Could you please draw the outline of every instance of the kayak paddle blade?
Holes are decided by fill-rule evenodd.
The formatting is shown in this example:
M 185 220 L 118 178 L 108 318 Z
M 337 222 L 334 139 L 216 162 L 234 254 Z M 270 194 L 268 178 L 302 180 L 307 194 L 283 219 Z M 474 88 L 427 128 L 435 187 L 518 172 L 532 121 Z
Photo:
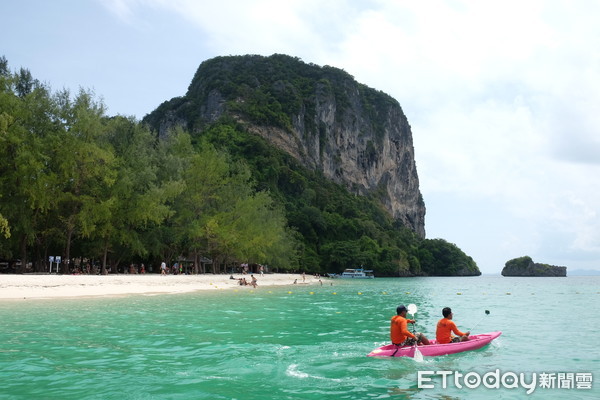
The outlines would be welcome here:
M 412 315 L 414 315 L 417 311 L 418 310 L 416 305 L 414 304 L 409 304 L 407 308 L 407 312 Z
M 415 350 L 414 355 L 413 357 L 415 361 L 420 363 L 424 361 L 424 359 L 422 353 L 419 351 L 418 346 L 415 345 Z

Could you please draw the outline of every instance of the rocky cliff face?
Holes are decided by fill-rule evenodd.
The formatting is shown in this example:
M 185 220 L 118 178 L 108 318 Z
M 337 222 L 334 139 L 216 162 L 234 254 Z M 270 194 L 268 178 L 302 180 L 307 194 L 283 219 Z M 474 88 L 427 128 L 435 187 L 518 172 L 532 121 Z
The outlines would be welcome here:
M 294 157 L 305 167 L 320 171 L 327 177 L 360 195 L 375 193 L 392 216 L 421 236 L 425 236 L 425 206 L 420 192 L 410 126 L 398 102 L 387 95 L 357 83 L 351 76 L 337 69 L 306 64 L 291 57 L 277 55 L 269 57 L 250 56 L 238 57 L 223 57 L 207 61 L 201 65 L 185 97 L 173 99 L 145 118 L 164 135 L 173 125 L 184 125 L 189 129 L 198 130 L 226 115 L 234 118 L 249 131 L 259 135 Z M 257 106 L 275 115 L 272 119 L 257 117 Z
M 566 271 L 568 267 L 560 266 L 555 266 L 546 264 L 534 263 L 528 255 L 520 258 L 508 261 L 501 272 L 502 276 L 533 277 L 566 277 L 567 275 Z

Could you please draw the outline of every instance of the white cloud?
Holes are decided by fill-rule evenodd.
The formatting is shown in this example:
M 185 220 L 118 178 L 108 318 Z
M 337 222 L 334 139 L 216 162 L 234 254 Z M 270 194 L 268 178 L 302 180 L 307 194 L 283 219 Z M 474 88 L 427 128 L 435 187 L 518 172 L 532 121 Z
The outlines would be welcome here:
M 113 13 L 120 19 L 124 22 L 129 23 L 133 23 L 136 18 L 136 12 L 139 6 L 144 5 L 144 1 L 134 0 L 106 0 L 101 2 L 102 6 L 103 5 Z
M 188 0 L 112 0 L 109 4 L 111 10 L 124 20 L 130 21 L 132 12 L 139 11 L 144 7 L 159 8 L 171 13 L 178 14 L 181 18 L 194 25 L 207 36 L 202 39 L 207 41 L 208 45 L 223 55 L 234 54 L 270 54 L 278 52 L 289 53 L 291 48 L 313 47 L 313 43 L 320 43 L 320 34 L 313 29 L 312 11 L 325 7 L 331 7 L 334 2 L 326 6 L 315 0 L 293 0 L 289 1 L 265 0 L 248 1 L 228 0 L 216 2 Z

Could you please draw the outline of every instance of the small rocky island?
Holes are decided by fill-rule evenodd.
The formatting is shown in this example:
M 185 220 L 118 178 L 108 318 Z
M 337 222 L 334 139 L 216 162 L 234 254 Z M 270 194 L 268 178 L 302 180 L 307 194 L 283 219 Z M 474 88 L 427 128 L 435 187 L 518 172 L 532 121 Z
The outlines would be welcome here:
M 555 266 L 546 264 L 534 263 L 530 256 L 525 256 L 523 257 L 517 258 L 507 261 L 501 273 L 504 276 L 531 277 L 566 277 L 567 275 L 566 271 L 568 267 L 560 266 Z

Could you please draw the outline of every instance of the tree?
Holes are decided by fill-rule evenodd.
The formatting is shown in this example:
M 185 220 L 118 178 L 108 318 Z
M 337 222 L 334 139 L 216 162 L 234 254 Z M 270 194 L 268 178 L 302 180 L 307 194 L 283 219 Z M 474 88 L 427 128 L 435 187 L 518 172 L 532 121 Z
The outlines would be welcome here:
M 510 260 L 505 263 L 505 267 L 509 269 L 519 270 L 519 269 L 523 270 L 527 268 L 530 264 L 533 264 L 533 259 L 529 256 L 523 256 L 518 258 L 512 259 Z
M 250 170 L 241 162 L 233 163 L 228 153 L 218 150 L 204 141 L 197 152 L 189 157 L 189 164 L 184 174 L 185 188 L 177 202 L 176 226 L 180 226 L 182 242 L 187 243 L 196 261 L 200 253 L 205 252 L 210 255 L 213 261 L 213 272 L 218 272 L 223 262 L 244 260 L 258 263 L 277 260 L 284 268 L 294 264 L 294 240 L 286 229 L 286 222 L 283 211 L 275 205 L 267 192 L 255 192 L 252 185 Z M 288 258 L 283 257 L 287 252 Z
M 355 241 L 336 241 L 325 244 L 320 248 L 324 257 L 326 271 L 341 271 L 344 269 L 354 267 L 358 258 L 360 253 Z
M 5 56 L 1 56 L 0 59 L 0 77 L 7 77 L 11 74 L 10 73 L 8 66 L 8 62 Z
M 2 234 L 7 240 L 10 236 L 10 228 L 7 220 L 0 214 L 0 234 Z
M 95 100 L 92 93 L 81 89 L 73 101 L 69 100 L 68 91 L 61 96 L 60 115 L 64 130 L 60 143 L 55 143 L 57 173 L 62 191 L 58 197 L 59 207 L 59 220 L 63 227 L 65 245 L 63 254 L 65 262 L 61 269 L 64 273 L 69 271 L 68 263 L 71 257 L 71 245 L 74 237 L 81 235 L 88 236 L 95 227 L 96 220 L 109 213 L 110 204 L 106 202 L 106 194 L 116 181 L 116 163 L 114 152 L 108 141 L 108 133 L 104 118 L 104 104 Z
M 448 242 L 443 239 L 426 239 L 421 242 L 420 251 L 420 261 L 423 271 L 430 275 L 479 275 L 480 273 L 474 260 L 468 256 L 454 244 Z
M 2 232 L 7 236 L 10 223 L 11 240 L 3 250 L 4 255 L 12 256 L 14 248 L 20 256 L 22 271 L 28 264 L 28 247 L 35 239 L 40 229 L 39 224 L 47 212 L 55 206 L 55 197 L 52 192 L 55 180 L 50 167 L 51 156 L 48 151 L 48 144 L 57 133 L 58 129 L 53 118 L 55 114 L 55 104 L 48 89 L 30 78 L 30 73 L 22 69 L 20 75 L 7 73 L 4 58 L 0 80 L 0 168 L 0 188 L 5 199 L 0 206 Z M 19 85 L 24 86 L 17 92 Z M 28 81 L 27 85 L 21 81 Z
M 286 228 L 286 221 L 283 210 L 275 206 L 268 193 L 263 191 L 236 198 L 231 209 L 219 213 L 215 216 L 220 222 L 220 226 L 224 227 L 223 236 L 229 244 L 230 254 L 234 255 L 238 260 L 249 260 L 255 263 L 261 263 L 274 262 L 284 269 L 288 269 L 294 265 L 295 254 L 294 247 L 294 239 Z M 287 254 L 287 258 L 282 256 Z
M 5 96 L 5 87 L 8 81 L 9 76 L 8 63 L 6 58 L 3 55 L 0 59 L 0 99 L 3 99 Z M 4 143 L 3 139 L 7 133 L 9 122 L 10 124 L 10 116 L 4 112 L 0 112 L 0 143 Z M 7 240 L 10 236 L 10 229 L 9 224 L 7 219 L 0 213 L 0 234 L 4 236 Z M 4 108 L 0 107 L 0 109 Z M 2 105 L 0 102 L 1 107 Z
M 33 78 L 31 72 L 27 69 L 21 68 L 17 76 L 16 85 L 16 92 L 19 97 L 23 98 L 28 95 L 33 91 L 35 87 L 39 86 L 39 82 Z
M 107 135 L 115 156 L 114 182 L 105 188 L 98 196 L 100 201 L 82 210 L 82 233 L 86 236 L 100 238 L 102 245 L 102 271 L 106 272 L 108 252 L 112 247 L 121 249 L 118 259 L 136 256 L 146 256 L 150 253 L 148 245 L 144 240 L 144 234 L 165 220 L 173 211 L 167 203 L 180 193 L 182 188 L 181 182 L 174 180 L 160 181 L 157 172 L 160 167 L 158 160 L 158 154 L 155 148 L 155 139 L 147 129 L 133 120 L 122 117 L 115 117 L 107 122 Z

